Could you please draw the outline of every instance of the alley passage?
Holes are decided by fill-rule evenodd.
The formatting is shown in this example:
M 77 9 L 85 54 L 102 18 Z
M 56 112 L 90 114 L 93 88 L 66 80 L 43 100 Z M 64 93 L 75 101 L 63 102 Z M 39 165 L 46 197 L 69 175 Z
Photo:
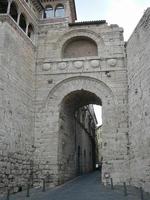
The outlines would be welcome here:
M 38 190 L 33 189 L 30 194 L 30 197 L 26 198 L 26 192 L 19 193 L 10 197 L 10 200 L 61 200 L 140 200 L 140 194 L 138 190 L 131 188 L 128 190 L 129 194 L 125 197 L 123 192 L 123 188 L 119 188 L 114 190 L 114 191 L 109 188 L 104 187 L 100 182 L 99 177 L 100 175 L 98 171 L 90 174 L 79 177 L 74 180 L 67 183 L 54 189 L 47 189 L 46 192 L 42 192 L 42 191 L 38 189 Z M 145 196 L 144 200 L 148 200 L 150 198 Z M 3 199 L 7 199 L 5 198 L 0 198 L 0 200 Z

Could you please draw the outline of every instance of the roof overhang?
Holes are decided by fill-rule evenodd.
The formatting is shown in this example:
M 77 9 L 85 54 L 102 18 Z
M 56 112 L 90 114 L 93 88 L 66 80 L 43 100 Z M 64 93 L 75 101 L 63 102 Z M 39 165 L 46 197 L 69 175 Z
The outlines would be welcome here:
M 34 6 L 39 10 L 43 10 L 44 8 L 40 0 L 31 0 Z

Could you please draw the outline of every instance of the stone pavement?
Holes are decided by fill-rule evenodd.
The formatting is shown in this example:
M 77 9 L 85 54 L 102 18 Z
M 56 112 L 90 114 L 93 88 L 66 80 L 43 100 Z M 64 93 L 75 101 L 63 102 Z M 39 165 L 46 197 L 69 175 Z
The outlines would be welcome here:
M 42 192 L 41 189 L 32 189 L 30 193 L 30 197 L 26 198 L 26 193 L 25 191 L 14 195 L 11 195 L 10 200 L 141 200 L 140 197 L 140 191 L 134 188 L 128 188 L 128 196 L 124 196 L 123 189 L 122 187 L 117 187 L 113 190 L 110 189 L 109 186 L 107 188 L 100 184 L 99 177 L 99 172 L 95 172 L 90 174 L 79 177 L 65 184 L 54 189 L 47 189 L 46 192 Z M 147 195 L 149 194 L 144 194 L 144 200 L 150 200 L 150 196 Z M 0 198 L 0 200 L 6 200 L 6 196 L 5 198 Z

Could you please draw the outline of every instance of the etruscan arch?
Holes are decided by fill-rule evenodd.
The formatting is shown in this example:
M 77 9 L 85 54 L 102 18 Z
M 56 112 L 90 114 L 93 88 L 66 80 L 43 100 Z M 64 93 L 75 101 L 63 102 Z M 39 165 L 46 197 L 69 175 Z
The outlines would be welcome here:
M 111 143 L 114 144 L 115 142 L 115 138 L 114 136 L 116 131 L 116 127 L 117 111 L 114 96 L 112 91 L 106 84 L 99 80 L 91 77 L 81 76 L 76 77 L 72 77 L 64 80 L 60 82 L 56 85 L 54 87 L 50 92 L 46 100 L 41 109 L 41 114 L 39 112 L 39 118 L 41 116 L 44 121 L 46 125 L 41 127 L 41 131 L 44 136 L 51 138 L 44 142 L 47 142 L 41 146 L 39 144 L 39 149 L 37 149 L 41 156 L 46 159 L 48 163 L 54 167 L 55 165 L 58 170 L 55 178 L 56 178 L 59 183 L 71 178 L 75 177 L 75 167 L 74 171 L 70 171 L 72 167 L 68 169 L 65 173 L 67 178 L 62 177 L 62 170 L 66 169 L 67 164 L 67 157 L 64 162 L 64 155 L 61 150 L 62 146 L 64 143 L 61 136 L 69 134 L 69 132 L 62 133 L 61 129 L 60 116 L 62 113 L 66 113 L 68 108 L 70 109 L 73 105 L 74 109 L 77 106 L 76 101 L 76 94 L 84 100 L 82 105 L 86 105 L 90 103 L 99 104 L 99 106 L 102 102 L 103 108 L 103 124 L 104 142 L 108 137 L 110 138 L 107 143 L 103 150 L 104 158 L 106 164 L 104 164 L 103 172 L 107 171 L 107 169 L 111 167 L 107 165 L 107 155 L 113 158 L 115 149 L 111 148 Z M 71 98 L 72 105 L 66 108 L 64 112 L 63 111 L 65 101 L 68 105 L 67 98 Z M 65 127 L 74 122 L 69 121 L 74 118 L 70 118 L 68 122 L 65 123 Z M 71 139 L 66 140 L 66 145 L 70 145 Z M 49 140 L 51 145 L 47 145 Z M 47 153 L 50 156 L 47 159 Z M 71 125 L 72 132 L 74 132 Z M 112 166 L 114 161 L 112 159 Z M 71 153 L 69 158 L 72 157 Z M 73 117 L 73 113 L 70 113 Z M 71 149 L 70 152 L 74 152 Z M 70 146 L 73 147 L 73 145 Z

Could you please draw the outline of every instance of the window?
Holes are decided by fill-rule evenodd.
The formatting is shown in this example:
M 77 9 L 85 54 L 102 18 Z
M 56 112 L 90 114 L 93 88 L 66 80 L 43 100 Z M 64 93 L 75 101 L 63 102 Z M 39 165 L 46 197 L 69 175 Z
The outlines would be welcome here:
M 20 18 L 19 25 L 24 32 L 26 31 L 26 20 L 24 15 L 22 14 L 21 13 Z
M 0 13 L 7 13 L 8 1 L 6 0 L 1 0 L 0 3 Z
M 29 39 L 30 37 L 33 41 L 34 37 L 34 28 L 32 24 L 29 24 L 28 29 L 28 34 L 27 32 Z
M 61 4 L 60 4 L 56 6 L 55 13 L 55 17 L 64 17 L 65 15 L 64 6 Z
M 12 1 L 10 9 L 10 16 L 17 22 L 18 15 L 17 6 L 14 1 L 13 3 Z
M 54 16 L 54 11 L 52 6 L 50 5 L 48 5 L 45 9 L 44 18 L 53 18 Z

